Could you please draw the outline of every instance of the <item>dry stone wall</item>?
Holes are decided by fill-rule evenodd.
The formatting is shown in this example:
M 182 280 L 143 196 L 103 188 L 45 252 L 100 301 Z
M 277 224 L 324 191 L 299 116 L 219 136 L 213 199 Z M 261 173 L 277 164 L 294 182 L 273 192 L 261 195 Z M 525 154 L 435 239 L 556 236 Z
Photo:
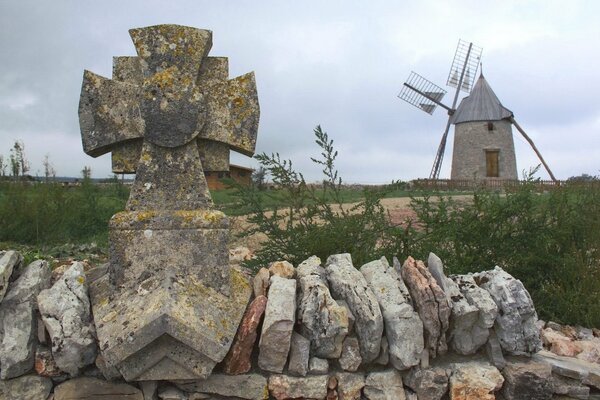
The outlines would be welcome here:
M 88 285 L 106 273 L 106 265 L 91 270 L 78 261 L 54 274 L 43 260 L 23 266 L 20 254 L 6 251 L 0 258 L 0 269 L 5 292 L 0 307 L 0 399 L 140 399 L 329 399 L 473 400 L 486 399 L 600 399 L 600 331 L 539 321 L 530 297 L 523 285 L 499 267 L 481 273 L 446 277 L 442 261 L 432 254 L 426 263 L 409 258 L 402 264 L 394 258 L 392 265 L 384 258 L 356 267 L 348 254 L 333 255 L 324 261 L 313 256 L 296 267 L 284 261 L 275 262 L 253 275 L 237 266 L 255 288 L 227 356 L 206 380 L 126 382 L 116 368 L 105 361 L 96 339 L 96 327 L 104 322 L 91 316 Z

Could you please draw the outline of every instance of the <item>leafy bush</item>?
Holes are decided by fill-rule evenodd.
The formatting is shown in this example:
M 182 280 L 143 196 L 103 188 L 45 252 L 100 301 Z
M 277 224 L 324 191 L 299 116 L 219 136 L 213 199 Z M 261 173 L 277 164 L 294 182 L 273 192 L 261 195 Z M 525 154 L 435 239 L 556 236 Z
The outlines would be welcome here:
M 244 235 L 260 232 L 267 235 L 267 240 L 256 254 L 256 259 L 249 262 L 249 266 L 256 268 L 278 259 L 284 259 L 297 264 L 312 255 L 325 259 L 332 254 L 347 252 L 351 254 L 357 266 L 384 255 L 392 256 L 395 252 L 391 250 L 396 243 L 394 228 L 390 226 L 389 219 L 380 201 L 389 191 L 395 189 L 394 185 L 377 189 L 366 189 L 362 191 L 363 199 L 353 206 L 342 206 L 346 201 L 343 191 L 342 180 L 334 165 L 337 154 L 333 147 L 333 142 L 318 125 L 314 131 L 316 142 L 322 151 L 321 158 L 311 160 L 323 168 L 324 181 L 320 187 L 307 184 L 302 174 L 294 170 L 291 161 L 281 159 L 279 154 L 262 154 L 255 156 L 263 169 L 270 175 L 274 186 L 279 189 L 272 194 L 268 192 L 260 192 L 256 186 L 249 187 L 237 186 L 237 194 L 241 205 L 247 207 L 249 213 L 248 220 L 255 226 Z M 271 195 L 278 196 L 277 201 L 268 201 Z

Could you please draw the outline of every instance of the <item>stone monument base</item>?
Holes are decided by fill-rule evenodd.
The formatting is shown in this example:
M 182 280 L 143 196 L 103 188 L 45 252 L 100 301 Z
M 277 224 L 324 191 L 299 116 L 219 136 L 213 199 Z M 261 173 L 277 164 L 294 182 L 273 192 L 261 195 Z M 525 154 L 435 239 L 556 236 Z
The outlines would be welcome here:
M 209 376 L 214 366 L 226 356 L 251 293 L 250 285 L 238 270 L 229 269 L 227 245 L 228 237 L 228 220 L 222 212 L 211 210 L 188 211 L 129 211 L 116 214 L 110 221 L 110 239 L 111 243 L 109 272 L 91 285 L 90 291 L 100 349 L 106 362 L 119 370 L 126 380 L 191 379 L 203 379 Z

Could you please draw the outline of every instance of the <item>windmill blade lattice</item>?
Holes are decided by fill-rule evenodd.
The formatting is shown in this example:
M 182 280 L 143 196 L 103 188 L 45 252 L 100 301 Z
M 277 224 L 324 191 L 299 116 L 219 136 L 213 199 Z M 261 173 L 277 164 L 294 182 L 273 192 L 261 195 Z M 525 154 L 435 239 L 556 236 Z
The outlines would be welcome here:
M 425 78 L 412 71 L 398 96 L 401 99 L 431 115 L 438 105 L 436 102 L 440 102 L 446 93 L 446 91 Z
M 470 42 L 459 40 L 452 65 L 448 76 L 447 85 L 458 89 L 461 74 L 464 70 L 464 75 L 460 90 L 469 93 L 473 86 L 473 82 L 477 74 L 481 58 L 482 48 L 474 45 Z

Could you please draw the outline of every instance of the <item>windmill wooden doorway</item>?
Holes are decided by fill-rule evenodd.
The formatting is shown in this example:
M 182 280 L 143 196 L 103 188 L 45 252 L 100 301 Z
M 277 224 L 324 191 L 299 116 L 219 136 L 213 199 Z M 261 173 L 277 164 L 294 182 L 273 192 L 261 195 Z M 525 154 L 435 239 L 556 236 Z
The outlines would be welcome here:
M 485 150 L 486 158 L 486 177 L 499 177 L 499 150 Z

